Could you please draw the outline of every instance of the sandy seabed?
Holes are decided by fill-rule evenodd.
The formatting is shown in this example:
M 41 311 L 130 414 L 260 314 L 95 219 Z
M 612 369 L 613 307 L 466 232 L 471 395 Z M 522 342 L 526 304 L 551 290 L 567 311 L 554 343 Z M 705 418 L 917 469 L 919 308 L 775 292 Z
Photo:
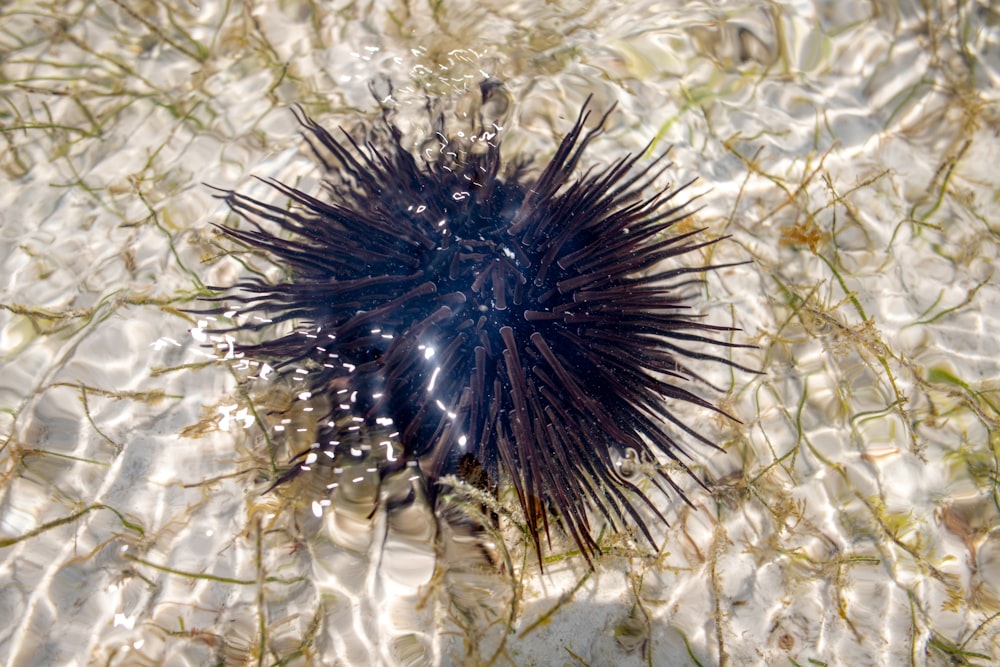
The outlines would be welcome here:
M 0 619 L 0 663 L 12 665 L 469 664 L 523 665 L 988 664 L 1000 663 L 1000 393 L 998 251 L 1000 15 L 986 3 L 546 3 L 114 2 L 7 3 L 0 11 L 0 169 Z M 710 488 L 687 484 L 693 507 L 664 500 L 670 526 L 659 528 L 659 550 L 618 535 L 593 573 L 558 535 L 543 575 L 517 527 L 516 499 L 501 493 L 493 569 L 463 533 L 458 498 L 435 517 L 419 497 L 401 509 L 372 511 L 374 489 L 318 514 L 265 490 L 283 388 L 243 382 L 240 369 L 200 346 L 198 318 L 184 312 L 209 285 L 228 284 L 264 264 L 233 256 L 211 225 L 229 214 L 204 183 L 270 197 L 254 175 L 317 188 L 317 175 L 289 108 L 295 102 L 325 124 L 355 127 L 379 115 L 372 90 L 391 83 L 398 122 L 413 137 L 427 131 L 426 100 L 461 99 L 487 76 L 502 81 L 514 103 L 502 138 L 505 156 L 549 156 L 589 94 L 597 107 L 618 106 L 589 160 L 610 160 L 647 143 L 672 147 L 674 183 L 700 177 L 699 220 L 712 235 L 731 235 L 705 260 L 753 262 L 711 275 L 699 306 L 715 323 L 736 324 L 758 349 L 738 352 L 740 362 L 766 371 L 758 377 L 714 371 L 721 404 L 744 423 L 700 422 L 722 451 L 695 450 L 694 468 Z

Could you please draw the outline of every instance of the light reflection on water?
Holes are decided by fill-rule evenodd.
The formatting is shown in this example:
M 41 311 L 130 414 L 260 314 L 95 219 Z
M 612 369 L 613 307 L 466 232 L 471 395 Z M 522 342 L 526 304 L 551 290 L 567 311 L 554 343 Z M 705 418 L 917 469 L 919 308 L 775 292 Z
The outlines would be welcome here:
M 0 618 L 0 661 L 15 665 L 330 662 L 557 664 L 572 656 L 589 664 L 825 662 L 829 664 L 942 663 L 962 650 L 983 664 L 1000 660 L 995 617 L 1000 609 L 1000 536 L 996 498 L 997 422 L 997 241 L 995 155 L 996 16 L 979 4 L 928 11 L 908 4 L 792 3 L 763 10 L 726 5 L 644 3 L 623 8 L 505 3 L 373 7 L 369 16 L 297 3 L 256 4 L 248 11 L 211 2 L 145 11 L 127 3 L 36 10 L 23 3 L 4 8 L 5 147 L 0 162 L 11 186 L 0 188 L 3 291 L 0 295 L 0 471 Z M 706 192 L 699 217 L 713 234 L 733 234 L 713 261 L 753 257 L 755 264 L 711 277 L 702 305 L 711 320 L 740 322 L 768 375 L 735 384 L 723 406 L 747 422 L 742 430 L 706 423 L 726 449 L 700 465 L 716 496 L 690 489 L 697 508 L 671 507 L 661 554 L 622 541 L 594 575 L 579 558 L 552 560 L 541 577 L 512 513 L 517 498 L 446 498 L 435 517 L 404 471 L 380 489 L 359 469 L 330 512 L 263 492 L 274 465 L 284 463 L 281 438 L 309 438 L 294 388 L 256 384 L 246 395 L 228 366 L 208 362 L 188 332 L 198 321 L 182 313 L 201 284 L 228 285 L 248 270 L 280 275 L 255 258 L 227 259 L 210 226 L 226 214 L 203 181 L 263 198 L 249 175 L 272 176 L 315 192 L 315 172 L 300 149 L 289 105 L 298 101 L 326 122 L 352 124 L 374 113 L 368 83 L 385 72 L 411 107 L 479 81 L 483 71 L 505 80 L 517 100 L 504 146 L 506 156 L 546 154 L 588 93 L 620 110 L 593 156 L 616 156 L 656 136 L 673 147 L 677 183 L 699 174 Z M 244 427 L 253 407 L 289 411 L 289 434 Z M 477 532 L 457 508 L 511 517 L 495 531 Z M 400 114 L 419 133 L 425 115 Z

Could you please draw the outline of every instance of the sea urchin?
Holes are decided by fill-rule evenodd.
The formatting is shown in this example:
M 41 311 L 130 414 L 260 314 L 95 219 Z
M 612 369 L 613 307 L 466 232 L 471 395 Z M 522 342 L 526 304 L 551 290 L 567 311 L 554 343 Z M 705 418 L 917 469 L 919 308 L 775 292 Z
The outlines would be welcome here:
M 533 172 L 523 165 L 503 166 L 494 131 L 451 139 L 439 133 L 440 149 L 415 155 L 404 147 L 400 130 L 386 118 L 383 139 L 360 144 L 345 131 L 338 138 L 296 109 L 305 137 L 325 171 L 327 195 L 322 199 L 275 180 L 268 183 L 290 203 L 282 208 L 227 190 L 220 195 L 249 226 L 219 226 L 224 235 L 269 255 L 288 272 L 284 283 L 249 278 L 213 300 L 235 302 L 259 321 L 228 330 L 269 328 L 291 320 L 294 330 L 261 343 L 237 345 L 239 354 L 270 361 L 279 373 L 302 373 L 308 394 L 331 396 L 316 443 L 295 459 L 284 480 L 326 458 L 336 460 L 372 432 L 391 439 L 391 451 L 381 464 L 382 475 L 408 463 L 418 465 L 429 484 L 475 460 L 491 478 L 513 485 L 540 558 L 540 532 L 550 538 L 551 511 L 591 564 L 599 552 L 587 511 L 598 511 L 615 529 L 635 524 L 651 544 L 655 542 L 635 502 L 643 503 L 662 520 L 659 509 L 616 464 L 623 453 L 655 468 L 652 485 L 685 496 L 661 464 L 664 456 L 686 471 L 678 431 L 710 446 L 715 445 L 670 412 L 669 401 L 683 401 L 730 416 L 685 386 L 699 377 L 688 360 L 739 364 L 704 349 L 742 346 L 709 336 L 734 329 L 705 323 L 686 305 L 698 275 L 727 265 L 682 266 L 672 260 L 720 241 L 700 239 L 701 228 L 671 235 L 668 230 L 689 216 L 682 195 L 690 184 L 643 195 L 668 166 L 664 154 L 637 168 L 640 156 L 625 155 L 602 170 L 576 171 L 588 144 L 601 132 L 610 110 L 590 130 L 587 103 L 546 166 Z

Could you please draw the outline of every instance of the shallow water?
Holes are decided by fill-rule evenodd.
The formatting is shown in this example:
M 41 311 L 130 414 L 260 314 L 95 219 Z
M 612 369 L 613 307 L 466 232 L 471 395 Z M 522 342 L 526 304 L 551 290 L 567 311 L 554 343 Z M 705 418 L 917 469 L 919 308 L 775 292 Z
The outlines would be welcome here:
M 0 584 L 0 656 L 3 664 L 783 664 L 988 664 L 1000 661 L 999 396 L 996 176 L 1000 18 L 992 6 L 961 2 L 933 9 L 914 3 L 642 3 L 616 9 L 594 3 L 309 4 L 301 2 L 146 4 L 13 2 L 0 13 L 4 184 L 0 189 Z M 287 388 L 239 384 L 240 369 L 206 356 L 185 310 L 203 285 L 231 284 L 244 270 L 210 226 L 228 215 L 206 183 L 268 198 L 256 175 L 312 187 L 318 178 L 288 107 L 297 102 L 325 124 L 353 126 L 378 115 L 368 84 L 391 82 L 404 132 L 426 131 L 425 100 L 458 99 L 487 75 L 504 81 L 514 101 L 504 136 L 504 155 L 549 155 L 589 94 L 598 108 L 619 104 L 589 158 L 610 160 L 657 137 L 657 148 L 673 145 L 673 182 L 701 177 L 700 221 L 712 235 L 732 235 L 709 259 L 754 262 L 713 274 L 698 307 L 715 323 L 737 323 L 758 350 L 739 352 L 739 362 L 766 370 L 760 378 L 708 368 L 725 408 L 745 423 L 698 423 L 725 451 L 696 450 L 696 467 L 715 493 L 686 484 L 695 508 L 663 500 L 670 527 L 660 529 L 660 551 L 621 539 L 593 574 L 558 536 L 543 576 L 516 526 L 516 497 L 500 496 L 501 539 L 475 539 L 455 506 L 442 504 L 436 520 L 420 496 L 386 507 L 364 483 L 329 512 L 264 494 L 275 422 L 260 408 L 295 402 Z M 406 499 L 407 480 L 392 480 L 381 493 Z

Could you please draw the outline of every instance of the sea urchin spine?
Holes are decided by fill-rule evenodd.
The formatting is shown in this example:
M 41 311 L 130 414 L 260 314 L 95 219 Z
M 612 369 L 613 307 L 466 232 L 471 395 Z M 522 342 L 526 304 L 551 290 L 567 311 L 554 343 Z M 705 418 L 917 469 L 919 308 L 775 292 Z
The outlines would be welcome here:
M 730 264 L 686 267 L 671 261 L 720 241 L 700 239 L 701 228 L 669 236 L 668 230 L 689 216 L 681 196 L 692 183 L 642 196 L 669 166 L 664 154 L 637 168 L 640 155 L 626 155 L 605 168 L 574 175 L 587 146 L 604 127 L 607 113 L 589 130 L 587 104 L 547 165 L 533 177 L 520 165 L 504 170 L 494 132 L 456 140 L 441 138 L 440 150 L 416 157 L 403 146 L 401 132 L 386 119 L 386 140 L 360 145 L 345 132 L 339 139 L 297 109 L 303 133 L 326 172 L 328 195 L 324 200 L 274 180 L 268 183 L 291 203 L 283 208 L 225 190 L 221 196 L 250 227 L 219 226 L 224 235 L 267 254 L 289 271 L 286 283 L 247 279 L 214 299 L 241 303 L 241 311 L 265 317 L 265 322 L 233 328 L 261 328 L 292 320 L 296 330 L 265 342 L 238 346 L 240 354 L 270 361 L 279 373 L 301 372 L 311 394 L 349 394 L 350 400 L 333 400 L 316 443 L 295 462 L 286 479 L 320 458 L 341 456 L 353 429 L 390 434 L 393 454 L 382 472 L 415 461 L 431 485 L 472 456 L 492 478 L 513 484 L 540 557 L 542 530 L 550 540 L 550 509 L 592 565 L 598 551 L 587 509 L 598 511 L 617 530 L 632 522 L 652 544 L 653 538 L 634 501 L 643 503 L 662 520 L 659 508 L 616 467 L 616 454 L 627 453 L 659 471 L 650 479 L 661 492 L 685 496 L 657 459 L 663 455 L 688 472 L 677 431 L 713 447 L 713 443 L 671 413 L 669 401 L 684 401 L 730 417 L 716 406 L 683 386 L 700 377 L 687 366 L 689 360 L 741 365 L 704 349 L 745 346 L 712 337 L 735 329 L 704 323 L 687 303 L 698 275 Z

